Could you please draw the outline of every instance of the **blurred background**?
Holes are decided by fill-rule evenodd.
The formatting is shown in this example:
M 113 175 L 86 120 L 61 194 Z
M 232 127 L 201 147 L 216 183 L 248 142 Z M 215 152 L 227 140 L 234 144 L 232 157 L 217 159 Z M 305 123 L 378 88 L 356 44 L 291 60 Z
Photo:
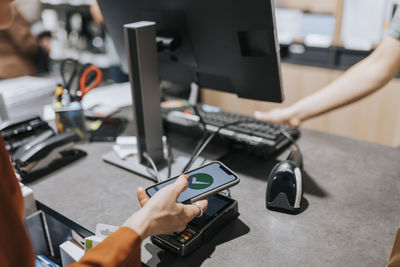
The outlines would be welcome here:
M 277 29 L 279 42 L 281 49 L 282 73 L 286 98 L 283 106 L 289 105 L 297 100 L 318 90 L 335 79 L 351 66 L 366 57 L 386 35 L 389 24 L 400 0 L 275 0 Z M 28 75 L 33 76 L 50 77 L 59 76 L 60 63 L 67 58 L 76 58 L 83 64 L 90 63 L 102 69 L 105 83 L 117 83 L 126 82 L 128 78 L 120 69 L 120 61 L 112 41 L 104 26 L 101 14 L 95 0 L 15 0 L 17 17 L 10 29 L 0 32 L 0 92 L 9 104 L 15 92 L 9 92 L 9 79 Z M 362 101 L 350 106 L 306 122 L 303 127 L 396 147 L 400 145 L 400 91 L 400 80 L 396 79 L 387 84 L 386 88 Z M 240 99 L 230 94 L 204 89 L 202 93 L 202 101 L 208 104 L 221 106 L 225 110 L 251 115 L 255 110 L 268 110 L 278 106 L 276 104 Z

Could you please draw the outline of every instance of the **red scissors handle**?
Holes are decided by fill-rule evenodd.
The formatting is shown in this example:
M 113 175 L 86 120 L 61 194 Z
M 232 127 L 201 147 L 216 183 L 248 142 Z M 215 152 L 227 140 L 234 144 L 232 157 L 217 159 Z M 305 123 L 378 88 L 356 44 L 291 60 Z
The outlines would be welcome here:
M 101 69 L 93 65 L 92 65 L 87 68 L 84 71 L 81 76 L 80 81 L 80 90 L 82 94 L 82 97 L 90 91 L 95 88 L 101 83 L 102 79 L 102 73 Z M 87 81 L 89 76 L 92 72 L 94 72 L 96 76 L 94 81 L 89 85 L 87 85 Z

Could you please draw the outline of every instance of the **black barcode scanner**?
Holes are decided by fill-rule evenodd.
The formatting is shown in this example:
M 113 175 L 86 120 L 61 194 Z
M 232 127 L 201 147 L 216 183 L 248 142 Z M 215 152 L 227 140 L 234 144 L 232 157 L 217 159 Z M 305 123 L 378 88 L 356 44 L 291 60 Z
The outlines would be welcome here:
M 302 196 L 302 177 L 301 173 L 302 161 L 302 156 L 300 150 L 296 150 L 291 152 L 286 160 L 275 165 L 268 178 L 268 182 L 266 194 L 266 206 L 268 209 L 279 210 L 285 210 L 291 212 L 299 212 Z

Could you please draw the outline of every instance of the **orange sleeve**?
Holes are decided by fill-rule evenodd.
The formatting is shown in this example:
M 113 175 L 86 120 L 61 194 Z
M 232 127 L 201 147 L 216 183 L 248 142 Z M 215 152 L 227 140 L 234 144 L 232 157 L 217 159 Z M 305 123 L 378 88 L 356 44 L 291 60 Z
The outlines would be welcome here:
M 4 144 L 2 137 L 0 135 L 0 267 L 6 267 L 19 266 L 34 267 L 34 253 L 30 243 L 29 238 L 26 232 L 23 224 L 24 212 L 24 203 L 20 188 Z
M 109 236 L 103 241 L 87 252 L 85 254 L 79 262 L 70 265 L 70 267 L 113 267 L 130 266 L 137 267 L 142 266 L 141 259 L 141 237 L 133 230 L 127 227 L 122 227 L 118 230 Z
M 394 244 L 389 262 L 387 266 L 388 267 L 396 267 L 400 266 L 400 227 L 397 232 L 396 238 Z

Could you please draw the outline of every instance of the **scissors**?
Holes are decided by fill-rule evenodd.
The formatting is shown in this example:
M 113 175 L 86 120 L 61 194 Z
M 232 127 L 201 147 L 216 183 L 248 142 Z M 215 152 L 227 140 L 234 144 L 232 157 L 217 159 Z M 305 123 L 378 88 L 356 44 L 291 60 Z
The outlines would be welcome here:
M 79 95 L 76 93 L 79 92 L 81 98 L 90 91 L 98 86 L 101 82 L 103 77 L 101 69 L 91 64 L 87 64 L 81 65 L 77 60 L 71 59 L 65 59 L 61 64 L 60 68 L 61 72 L 61 76 L 64 84 L 64 88 L 68 90 L 71 95 L 71 88 L 76 77 L 78 77 L 78 84 L 77 89 L 73 95 L 75 96 Z M 68 72 L 70 72 L 69 78 L 66 77 Z
M 80 74 L 79 83 L 79 89 L 81 93 L 81 97 L 83 97 L 90 91 L 95 88 L 101 83 L 102 79 L 102 73 L 101 69 L 93 65 L 90 65 L 83 69 L 83 71 L 81 75 Z
M 72 84 L 76 76 L 77 76 L 80 65 L 79 62 L 73 59 L 66 59 L 62 61 L 60 67 L 61 76 L 63 83 L 63 87 L 69 91 L 70 91 Z M 69 71 L 70 73 L 70 75 L 68 79 L 66 76 Z

